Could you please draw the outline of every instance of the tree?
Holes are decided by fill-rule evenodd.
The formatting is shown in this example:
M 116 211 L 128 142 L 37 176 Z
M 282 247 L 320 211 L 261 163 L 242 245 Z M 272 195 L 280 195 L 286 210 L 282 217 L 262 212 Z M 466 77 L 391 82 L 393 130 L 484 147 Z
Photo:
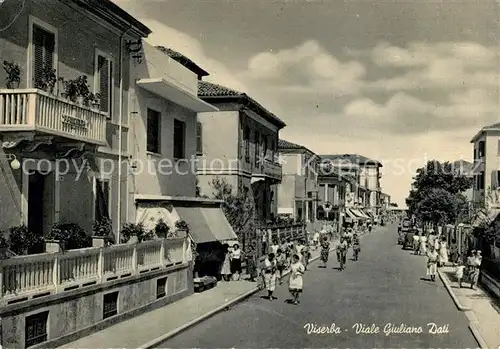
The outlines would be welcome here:
M 474 180 L 458 172 L 450 162 L 441 163 L 434 160 L 428 162 L 425 167 L 419 168 L 412 184 L 412 188 L 406 201 L 409 211 L 424 222 L 436 224 L 456 223 L 467 220 L 469 213 L 467 199 L 461 194 L 471 187 Z
M 245 187 L 239 188 L 239 190 L 235 193 L 232 186 L 223 178 L 215 177 L 210 184 L 214 191 L 214 198 L 224 201 L 222 208 L 227 219 L 237 236 L 242 245 L 242 249 L 246 251 L 253 245 L 255 244 L 257 239 L 254 219 L 255 208 L 250 189 Z

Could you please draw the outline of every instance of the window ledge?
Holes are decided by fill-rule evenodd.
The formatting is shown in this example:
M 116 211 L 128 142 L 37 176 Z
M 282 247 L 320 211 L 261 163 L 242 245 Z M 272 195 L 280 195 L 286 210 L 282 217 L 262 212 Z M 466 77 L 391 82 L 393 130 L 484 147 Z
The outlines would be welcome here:
M 154 152 L 148 151 L 146 152 L 147 156 L 156 157 L 162 157 L 162 154 Z

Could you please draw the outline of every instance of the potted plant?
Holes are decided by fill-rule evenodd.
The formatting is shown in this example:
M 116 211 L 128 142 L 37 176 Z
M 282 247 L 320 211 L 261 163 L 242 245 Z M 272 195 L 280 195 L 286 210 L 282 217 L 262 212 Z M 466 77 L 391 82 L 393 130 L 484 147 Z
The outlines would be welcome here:
M 43 248 L 43 241 L 42 237 L 30 231 L 26 225 L 20 225 L 9 228 L 9 234 L 8 243 L 9 249 L 17 255 L 25 255 L 31 252 L 39 253 Z
M 174 237 L 183 237 L 187 236 L 188 232 L 189 232 L 189 228 L 187 224 L 184 220 L 178 220 L 175 224 L 176 231 L 176 235 L 178 235 Z
M 64 78 L 60 78 L 61 83 L 62 82 L 64 89 L 63 97 L 68 99 L 79 104 L 84 105 L 84 103 L 89 97 L 91 93 L 89 88 L 87 76 L 83 75 L 75 79 L 69 80 L 65 80 Z
M 19 86 L 20 81 L 21 71 L 20 65 L 14 62 L 3 61 L 3 67 L 7 75 L 6 78 L 6 86 L 9 90 L 10 89 L 18 88 Z
M 143 238 L 146 234 L 147 233 L 145 228 L 143 224 L 141 223 L 127 223 L 123 225 L 121 232 L 121 242 L 125 243 L 129 243 L 131 244 L 141 242 Z
M 109 245 L 113 243 L 113 233 L 112 222 L 110 218 L 106 217 L 102 219 L 93 223 L 93 227 L 92 246 L 95 247 L 104 247 Z
M 169 227 L 163 219 L 159 219 L 154 229 L 154 233 L 156 237 L 161 239 L 165 239 L 168 237 L 170 229 Z
M 34 80 L 34 87 L 36 88 L 52 94 L 56 85 L 57 81 L 56 70 L 49 66 L 44 65 L 40 76 Z
M 90 247 L 92 244 L 91 238 L 77 223 L 65 223 L 61 222 L 55 224 L 45 238 L 47 252 L 60 252 L 66 250 L 85 248 Z M 55 246 L 59 244 L 59 247 Z

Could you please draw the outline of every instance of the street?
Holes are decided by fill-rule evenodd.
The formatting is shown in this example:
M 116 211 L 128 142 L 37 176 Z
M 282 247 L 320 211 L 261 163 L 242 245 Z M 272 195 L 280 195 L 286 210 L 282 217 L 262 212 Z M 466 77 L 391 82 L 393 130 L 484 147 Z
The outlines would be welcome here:
M 300 305 L 289 305 L 284 301 L 290 298 L 286 284 L 279 286 L 275 294 L 279 299 L 272 302 L 262 297 L 266 292 L 261 292 L 228 310 L 213 317 L 157 346 L 157 348 L 179 348 L 194 347 L 205 348 L 228 347 L 253 348 L 276 347 L 335 347 L 339 348 L 398 347 L 434 347 L 473 348 L 478 346 L 468 328 L 468 320 L 457 309 L 439 278 L 434 283 L 425 280 L 425 257 L 414 256 L 411 251 L 403 251 L 397 243 L 396 225 L 380 228 L 362 238 L 360 260 L 356 262 L 351 261 L 352 249 L 348 255 L 349 260 L 345 271 L 340 272 L 336 269 L 338 265 L 333 252 L 327 269 L 319 268 L 318 262 L 313 263 L 304 278 L 304 289 Z M 421 333 L 397 333 L 402 323 L 408 332 L 412 329 Z M 311 329 L 321 326 L 329 327 L 328 331 Z M 394 327 L 393 333 L 385 334 L 389 327 Z M 437 324 L 434 328 L 428 328 L 429 323 Z M 359 334 L 355 332 L 362 327 Z

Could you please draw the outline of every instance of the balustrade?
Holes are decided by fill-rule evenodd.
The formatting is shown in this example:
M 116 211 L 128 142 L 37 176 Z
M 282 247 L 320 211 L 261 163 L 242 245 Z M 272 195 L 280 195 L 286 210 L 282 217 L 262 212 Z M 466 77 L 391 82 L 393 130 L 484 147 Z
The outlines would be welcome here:
M 42 296 L 48 294 L 62 292 L 72 289 L 105 282 L 187 262 L 185 258 L 185 238 L 173 239 L 155 240 L 134 244 L 123 244 L 100 248 L 89 248 L 66 251 L 62 253 L 46 253 L 34 255 L 18 256 L 1 261 L 0 268 L 0 302 L 5 303 Z

